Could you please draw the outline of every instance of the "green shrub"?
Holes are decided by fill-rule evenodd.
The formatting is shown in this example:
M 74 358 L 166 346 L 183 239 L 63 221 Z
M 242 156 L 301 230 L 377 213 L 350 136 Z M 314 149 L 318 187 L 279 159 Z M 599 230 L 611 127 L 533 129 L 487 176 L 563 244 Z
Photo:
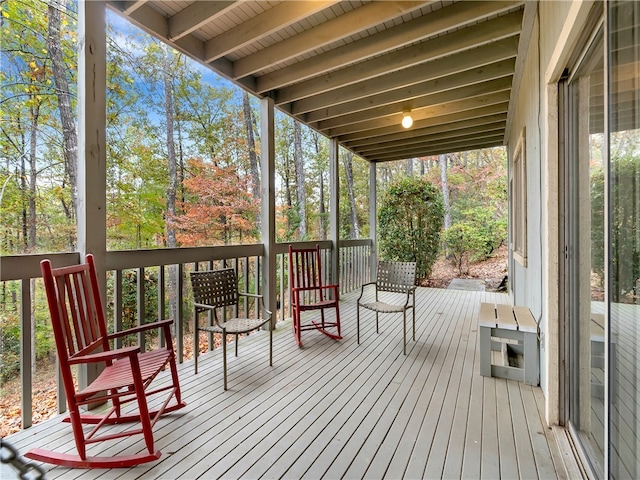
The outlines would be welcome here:
M 638 295 L 638 286 L 640 279 L 640 213 L 638 207 L 640 201 L 637 186 L 640 182 L 640 157 L 631 157 L 611 158 L 610 175 L 611 175 L 609 197 L 610 220 L 612 227 L 609 233 L 608 241 L 610 250 L 609 267 L 611 274 L 611 301 L 620 302 L 628 295 Z M 590 173 L 591 217 L 591 270 L 599 276 L 599 284 L 603 285 L 605 278 L 605 206 L 605 170 L 601 167 L 594 167 Z
M 380 253 L 383 259 L 395 261 L 415 261 L 417 265 L 417 279 L 428 277 L 437 258 L 440 246 L 440 236 L 444 221 L 444 210 L 441 192 L 425 179 L 417 177 L 407 177 L 390 185 L 381 197 L 378 219 L 378 238 Z
M 10 312 L 5 311 L 3 316 L 0 320 L 0 379 L 3 383 L 13 378 L 20 372 L 20 320 L 19 315 L 11 315 Z M 46 358 L 53 354 L 55 347 L 51 324 L 47 317 L 46 321 L 40 319 L 36 321 L 35 332 L 35 351 L 36 359 L 39 360 Z M 39 318 L 37 314 L 35 318 Z
M 467 222 L 460 222 L 455 224 L 444 232 L 444 240 L 447 246 L 447 251 L 450 261 L 451 259 L 458 269 L 460 275 L 468 273 L 469 263 L 477 258 L 480 251 L 484 250 L 485 246 L 485 239 L 471 223 Z
M 443 236 L 446 247 L 447 258 L 455 264 L 460 274 L 468 273 L 469 262 L 482 261 L 490 257 L 492 253 L 506 241 L 507 235 L 507 219 L 503 218 L 492 208 L 485 206 L 475 206 L 456 212 L 453 225 L 445 232 Z
M 20 325 L 18 316 L 7 315 L 3 315 L 0 319 L 0 380 L 4 382 L 14 377 L 20 371 Z

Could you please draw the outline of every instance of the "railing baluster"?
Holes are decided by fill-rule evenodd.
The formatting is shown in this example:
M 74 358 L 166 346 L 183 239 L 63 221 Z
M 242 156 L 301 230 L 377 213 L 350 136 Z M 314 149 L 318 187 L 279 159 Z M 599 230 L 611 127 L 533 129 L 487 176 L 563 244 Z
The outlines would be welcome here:
M 143 325 L 145 322 L 146 317 L 145 302 L 145 272 L 144 267 L 137 269 L 136 299 L 137 307 L 137 322 L 138 326 Z M 138 344 L 142 352 L 146 352 L 145 334 L 141 331 L 138 335 Z
M 113 294 L 114 307 L 113 312 L 114 332 L 122 331 L 122 303 L 123 299 L 122 284 L 122 270 L 117 270 L 113 272 L 114 279 Z M 120 337 L 115 339 L 115 348 L 121 348 L 123 344 L 123 339 Z
M 185 361 L 184 340 L 184 331 L 187 321 L 184 310 L 184 292 L 185 270 L 190 263 L 197 271 L 200 262 L 213 269 L 225 262 L 234 265 L 245 284 L 245 291 L 252 293 L 251 276 L 255 274 L 254 283 L 255 293 L 263 293 L 260 274 L 262 245 L 211 247 L 189 249 L 147 250 L 115 252 L 107 252 L 107 269 L 113 276 L 113 331 L 122 331 L 124 301 L 123 282 L 123 271 L 136 270 L 138 277 L 138 284 L 136 288 L 136 305 L 139 313 L 138 322 L 144 322 L 147 314 L 145 310 L 145 292 L 148 288 L 145 281 L 145 268 L 158 268 L 157 301 L 158 319 L 175 318 L 176 355 L 180 363 Z M 30 278 L 21 278 L 2 277 L 1 281 L 21 280 L 21 304 L 20 308 L 22 333 L 21 341 L 22 423 L 24 429 L 32 424 L 32 339 L 35 334 L 31 324 L 31 312 L 32 296 Z M 369 268 L 372 252 L 370 240 L 347 240 L 342 242 L 338 256 L 341 268 L 338 273 L 341 294 L 348 293 L 370 279 L 371 273 Z M 288 285 L 288 257 L 285 252 L 286 244 L 280 244 L 277 249 L 280 275 L 278 292 L 281 307 L 275 313 L 280 321 L 291 317 L 291 305 L 287 295 Z M 25 275 L 37 278 L 38 264 L 41 255 L 35 256 L 3 257 L 3 261 L 18 262 L 25 266 Z M 325 276 L 331 269 L 330 242 L 326 241 L 293 243 L 307 246 L 319 243 L 323 251 L 323 272 Z M 79 254 L 47 254 L 61 266 L 77 263 Z M 59 413 L 66 411 L 66 400 L 56 364 L 57 386 L 57 403 Z M 176 311 L 166 312 L 167 295 L 176 299 Z M 166 341 L 160 332 L 159 343 L 163 346 Z M 139 338 L 140 346 L 144 348 L 145 338 Z M 117 339 L 116 348 L 123 345 L 122 339 Z M 251 307 L 250 301 L 244 308 L 248 311 Z M 9 271 L 20 271 L 14 267 Z
M 165 309 L 166 305 L 165 298 L 165 266 L 161 264 L 158 268 L 158 281 L 157 285 L 158 307 L 158 321 L 165 320 Z M 165 346 L 166 342 L 163 329 L 159 329 L 158 336 L 159 334 L 159 346 Z
M 32 424 L 32 340 L 34 333 L 32 329 L 31 320 L 31 307 L 32 303 L 31 288 L 31 279 L 23 279 L 21 282 L 21 310 L 20 315 L 21 329 L 20 340 L 21 344 L 20 367 L 22 396 L 21 400 L 22 418 L 22 428 L 29 428 Z
M 183 289 L 183 280 L 184 264 L 180 263 L 175 266 L 176 277 L 175 280 L 175 287 L 176 291 L 174 292 L 176 300 L 175 325 L 176 349 L 177 359 L 180 364 L 184 361 L 184 336 L 183 332 L 184 318 L 183 297 L 182 293 Z

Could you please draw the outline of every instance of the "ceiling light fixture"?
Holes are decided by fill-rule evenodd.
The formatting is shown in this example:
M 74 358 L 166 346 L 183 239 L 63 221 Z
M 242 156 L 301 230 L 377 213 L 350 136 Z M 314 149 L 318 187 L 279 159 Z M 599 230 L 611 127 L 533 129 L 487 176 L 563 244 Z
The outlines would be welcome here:
M 402 121 L 401 123 L 403 127 L 407 129 L 411 127 L 413 123 L 413 120 L 411 116 L 411 110 L 409 109 L 404 109 L 403 112 L 403 116 Z

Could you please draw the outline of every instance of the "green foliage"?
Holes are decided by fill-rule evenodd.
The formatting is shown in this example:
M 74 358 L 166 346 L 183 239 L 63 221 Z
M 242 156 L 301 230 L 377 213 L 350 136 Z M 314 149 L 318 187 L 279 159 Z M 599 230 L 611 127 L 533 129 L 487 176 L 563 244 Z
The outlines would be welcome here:
M 611 221 L 612 226 L 609 238 L 610 246 L 611 295 L 614 302 L 621 302 L 629 295 L 638 295 L 637 289 L 640 276 L 640 213 L 637 208 L 640 203 L 640 157 L 627 156 L 616 159 L 612 158 L 611 165 L 610 195 Z M 594 167 L 591 171 L 591 260 L 592 270 L 600 277 L 601 283 L 604 279 L 605 247 L 605 173 L 602 167 Z
M 590 173 L 591 220 L 591 269 L 599 278 L 600 285 L 603 285 L 604 279 L 605 253 L 604 249 L 605 243 L 604 215 L 605 201 L 605 174 L 604 170 L 601 166 L 593 167 Z
M 2 286 L 2 310 L 0 314 L 0 383 L 9 380 L 19 373 L 20 367 L 20 339 L 21 335 L 18 293 L 20 289 L 18 282 L 5 282 Z M 54 348 L 54 341 L 48 312 L 41 283 L 36 281 L 33 288 L 34 300 L 34 309 L 32 313 L 35 319 L 35 340 L 34 351 L 36 360 L 41 360 L 49 357 Z
M 507 238 L 507 219 L 496 215 L 491 208 L 476 206 L 460 213 L 459 218 L 444 234 L 447 254 L 458 268 L 460 274 L 467 273 L 469 263 L 486 260 Z
M 137 308 L 137 289 L 139 278 L 138 270 L 125 270 L 122 275 L 122 331 L 137 326 L 138 317 Z M 156 270 L 144 270 L 144 299 L 145 323 L 149 323 L 158 320 L 158 276 Z M 152 342 L 157 335 L 157 330 L 146 331 L 145 338 L 146 343 Z M 114 306 L 112 301 L 107 302 L 107 318 L 111 320 L 114 316 Z M 113 298 L 113 278 L 111 275 L 108 279 L 108 291 L 107 298 Z M 128 337 L 124 339 L 125 345 L 132 345 L 137 344 L 137 339 Z M 113 331 L 113 324 L 111 328 Z
M 469 263 L 485 260 L 501 245 L 506 237 L 507 231 L 506 219 L 497 218 L 493 216 L 489 210 L 477 207 L 465 212 L 465 219 L 454 223 L 443 235 L 449 257 L 457 267 L 460 274 L 468 273 Z
M 417 265 L 417 278 L 427 278 L 438 256 L 444 211 L 442 196 L 441 192 L 425 179 L 414 177 L 407 177 L 391 184 L 381 196 L 380 206 L 378 215 L 379 235 L 378 239 L 381 257 L 392 261 L 415 261 Z
M 13 315 L 5 311 L 0 319 L 0 350 L 2 354 L 0 356 L 0 380 L 3 382 L 9 380 L 19 372 L 20 366 L 20 327 L 18 315 Z
M 445 231 L 443 237 L 446 244 L 449 257 L 457 267 L 460 275 L 468 272 L 468 264 L 478 251 L 482 249 L 483 242 L 477 231 L 471 224 L 464 222 L 460 222 L 453 225 Z

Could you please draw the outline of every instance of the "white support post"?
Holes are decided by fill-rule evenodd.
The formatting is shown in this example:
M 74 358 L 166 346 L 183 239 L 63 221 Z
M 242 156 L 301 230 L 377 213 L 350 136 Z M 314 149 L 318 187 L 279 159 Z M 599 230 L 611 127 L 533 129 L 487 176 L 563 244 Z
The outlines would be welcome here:
M 375 162 L 369 162 L 369 215 L 370 237 L 372 242 L 371 251 L 371 260 L 370 264 L 371 272 L 371 279 L 375 279 L 377 268 L 377 260 L 378 256 L 377 251 L 377 170 Z
M 93 253 L 98 271 L 104 272 L 106 263 L 106 41 L 105 2 L 81 0 L 78 7 L 78 135 L 78 248 L 82 257 L 87 253 Z
M 87 253 L 93 253 L 98 273 L 102 298 L 106 299 L 106 275 L 99 275 L 106 271 L 106 29 L 105 14 L 106 2 L 100 1 L 80 0 L 78 6 L 78 174 L 77 196 L 78 250 L 82 260 Z M 94 370 L 80 373 L 79 380 L 81 387 L 96 378 L 98 372 Z
M 272 312 L 271 328 L 275 328 L 276 314 L 276 259 L 275 246 L 276 242 L 275 229 L 275 166 L 274 101 L 270 98 L 262 98 L 261 103 L 261 155 L 260 159 L 261 177 L 261 234 L 264 247 L 264 254 L 262 266 L 262 290 L 267 308 Z
M 339 239 L 340 235 L 339 226 L 339 157 L 339 147 L 337 139 L 330 139 L 329 161 L 330 181 L 330 238 L 332 242 L 331 263 L 331 277 L 330 282 L 333 284 L 339 283 Z

